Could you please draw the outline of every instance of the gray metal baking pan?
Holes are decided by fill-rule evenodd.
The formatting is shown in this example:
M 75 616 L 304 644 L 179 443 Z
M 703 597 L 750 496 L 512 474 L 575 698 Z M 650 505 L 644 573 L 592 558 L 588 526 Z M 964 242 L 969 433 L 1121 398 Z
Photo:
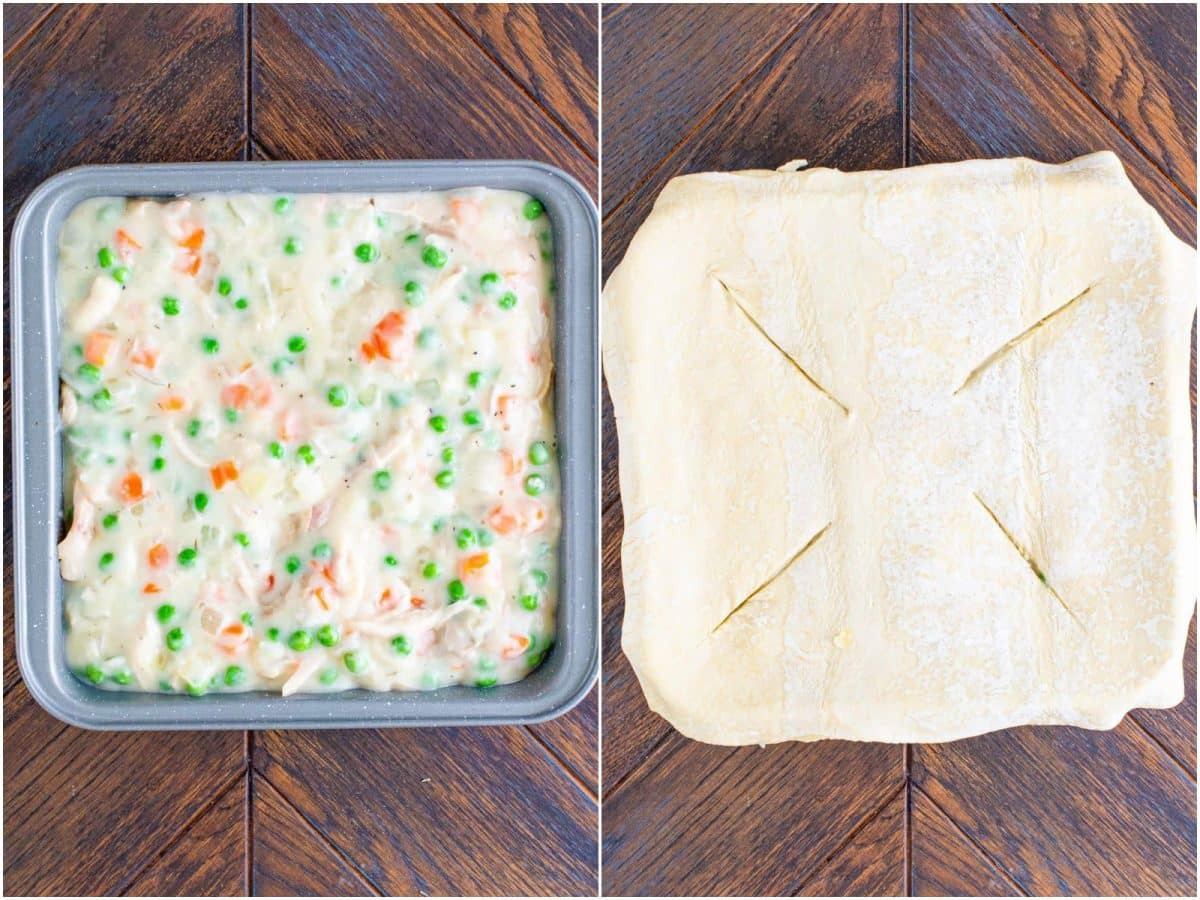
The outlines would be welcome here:
M 108 730 L 319 728 L 512 724 L 540 722 L 565 712 L 586 694 L 596 678 L 599 660 L 599 445 L 598 216 L 592 200 L 577 182 L 555 167 L 524 161 L 389 161 L 383 162 L 211 163 L 89 166 L 68 170 L 45 181 L 29 196 L 14 224 L 11 249 L 11 345 L 16 655 L 30 694 L 52 715 L 75 726 Z M 97 195 L 166 197 L 198 192 L 350 192 L 440 190 L 471 186 L 510 188 L 536 195 L 546 206 L 555 239 L 557 284 L 555 409 L 562 483 L 563 524 L 559 552 L 559 611 L 556 642 L 540 668 L 518 683 L 486 689 L 456 686 L 429 692 L 374 692 L 362 690 L 286 697 L 262 692 L 204 696 L 102 691 L 82 681 L 67 667 L 64 650 L 63 587 L 55 549 L 62 529 L 62 460 L 58 394 L 59 345 L 55 293 L 58 231 L 69 212 L 82 200 Z

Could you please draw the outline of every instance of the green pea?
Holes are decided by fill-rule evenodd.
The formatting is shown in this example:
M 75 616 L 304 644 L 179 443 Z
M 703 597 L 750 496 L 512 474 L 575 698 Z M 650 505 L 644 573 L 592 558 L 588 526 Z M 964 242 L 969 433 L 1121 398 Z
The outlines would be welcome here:
M 434 480 L 437 486 L 444 489 L 453 485 L 454 481 L 454 473 L 449 470 L 441 470 L 434 476 Z
M 206 509 L 209 502 L 208 496 L 203 492 L 197 492 L 193 498 L 193 505 L 197 512 L 202 512 Z
M 440 456 L 443 462 L 448 463 L 452 463 L 455 458 L 455 453 L 454 448 L 448 446 L 442 449 Z
M 544 207 L 540 200 L 532 198 L 523 205 L 523 214 L 526 219 L 532 221 L 541 217 L 544 211 Z
M 308 631 L 302 630 L 297 630 L 290 635 L 288 641 L 288 645 L 292 650 L 300 652 L 309 649 L 312 643 L 312 636 Z
M 276 627 L 269 627 L 267 630 L 267 639 L 273 641 L 278 641 L 280 637 L 280 629 Z
M 538 606 L 538 599 L 536 595 L 530 594 L 526 594 L 521 596 L 519 601 L 521 606 L 528 611 L 536 610 Z
M 189 567 L 195 563 L 198 553 L 194 548 L 183 548 L 178 555 L 178 561 L 181 566 Z
M 248 306 L 248 299 L 244 297 L 240 297 L 235 301 L 234 305 L 237 309 L 242 310 L 246 309 Z
M 89 681 L 97 685 L 103 682 L 105 677 L 104 674 L 100 668 L 94 664 L 88 664 L 85 670 L 85 674 Z
M 385 470 L 374 473 L 373 480 L 375 488 L 380 491 L 385 491 L 391 486 L 391 474 Z
M 395 556 L 391 554 L 387 554 L 384 558 L 384 564 L 390 567 L 394 567 L 398 565 L 398 560 Z
M 101 370 L 96 365 L 89 363 L 82 363 L 77 370 L 77 374 L 86 381 L 93 383 L 99 383 L 101 376 Z
M 241 614 L 240 619 L 241 622 L 249 627 L 253 627 L 255 620 L 253 614 L 248 611 Z
M 187 646 L 189 642 L 187 634 L 179 627 L 175 627 L 167 632 L 165 641 L 168 649 L 174 652 L 176 652 Z
M 112 552 L 104 552 L 99 559 L 99 567 L 103 570 L 109 568 L 115 560 L 115 554 Z
M 423 262 L 427 265 L 434 268 L 440 268 L 444 266 L 447 260 L 447 254 L 442 250 L 432 245 L 428 245 L 422 250 L 421 257 Z
M 126 266 L 117 266 L 111 270 L 111 274 L 114 280 L 123 285 L 126 284 L 130 276 L 131 272 L 130 268 Z
M 237 408 L 229 407 L 224 410 L 225 419 L 230 423 L 237 423 L 240 417 Z
M 318 679 L 321 684 L 328 685 L 332 684 L 337 680 L 338 674 L 337 670 L 332 668 L 326 668 L 321 671 L 318 676 Z
M 440 573 L 440 569 L 436 562 L 431 561 L 425 564 L 422 570 L 423 577 L 431 580 L 436 578 Z
M 272 441 L 267 446 L 268 452 L 273 458 L 280 459 L 284 457 L 284 449 L 279 441 Z
M 102 388 L 97 392 L 91 397 L 91 402 L 96 411 L 105 412 L 110 410 L 112 406 L 112 399 L 111 394 L 107 388 Z
M 217 286 L 217 292 L 222 296 L 228 296 L 232 291 L 232 282 L 227 276 L 222 276 L 218 279 Z
M 467 376 L 467 383 L 470 388 L 478 388 L 482 378 L 482 373 L 478 371 L 471 371 Z
M 311 465 L 315 460 L 315 453 L 310 445 L 305 444 L 297 448 L 297 456 L 306 464 Z
M 488 547 L 492 545 L 494 541 L 494 537 L 490 531 L 486 529 L 481 528 L 477 530 L 476 534 L 478 542 L 481 547 Z
M 549 450 L 545 442 L 539 441 L 530 445 L 528 455 L 530 462 L 536 465 L 543 465 L 549 461 Z
M 250 537 L 244 532 L 238 532 L 233 535 L 233 540 L 243 547 L 250 547 Z
M 180 311 L 179 301 L 176 297 L 166 296 L 162 300 L 162 309 L 165 315 L 170 316 L 174 316 L 178 315 Z
M 363 263 L 369 263 L 374 261 L 379 256 L 379 251 L 377 247 L 370 243 L 365 242 L 357 245 L 354 252 L 356 257 Z
M 287 343 L 287 349 L 293 353 L 301 353 L 306 349 L 307 343 L 306 338 L 300 335 L 290 337 Z
M 285 196 L 279 196 L 274 202 L 273 207 L 275 212 L 281 214 L 285 213 L 290 210 L 293 203 L 293 199 Z
M 111 249 L 107 247 L 101 247 L 97 255 L 99 264 L 103 268 L 108 268 L 114 264 L 115 260 L 115 255 Z
M 425 292 L 423 287 L 420 283 L 410 280 L 404 285 L 405 299 L 407 304 L 414 307 L 422 304 L 425 300 Z
M 219 342 L 215 337 L 207 336 L 201 339 L 201 347 L 204 352 L 211 355 L 218 353 L 220 348 Z
M 455 579 L 448 583 L 447 588 L 451 603 L 461 601 L 465 595 L 465 586 L 461 580 Z
M 463 423 L 469 426 L 478 426 L 482 421 L 482 417 L 480 412 L 476 410 L 468 410 L 463 413 L 462 418 Z
M 517 298 L 514 292 L 509 291 L 502 295 L 497 302 L 497 304 L 501 309 L 510 310 L 517 304 Z
M 316 632 L 317 641 L 322 645 L 327 647 L 331 647 L 338 643 L 340 636 L 339 630 L 334 626 L 330 624 L 324 624 Z
M 132 681 L 132 674 L 127 670 L 122 670 L 115 673 L 111 677 L 112 681 L 122 686 L 129 685 Z
M 481 678 L 475 681 L 475 686 L 481 688 L 486 688 L 494 686 L 498 683 L 498 679 L 494 676 L 489 676 Z
M 106 529 L 110 529 L 118 525 L 119 517 L 117 513 L 109 513 L 102 518 L 102 526 Z
M 476 535 L 469 529 L 464 528 L 459 530 L 456 540 L 457 546 L 461 549 L 466 549 L 475 545 L 476 541 Z
M 186 427 L 187 434 L 192 437 L 196 437 L 201 431 L 202 423 L 197 419 L 191 419 Z
M 163 444 L 163 436 L 160 434 L 154 434 L 150 436 L 150 441 L 153 446 L 157 448 L 161 448 Z
M 153 471 L 162 471 L 166 465 L 165 457 L 157 456 L 152 460 L 151 467 Z
M 497 288 L 500 282 L 500 276 L 495 272 L 487 272 L 482 275 L 479 280 L 480 289 L 486 292 L 490 292 Z
M 524 482 L 524 488 L 526 493 L 531 496 L 536 496 L 542 493 L 546 487 L 546 480 L 539 474 L 535 473 L 527 476 Z
M 537 668 L 542 662 L 544 651 L 539 650 L 535 652 L 529 653 L 526 657 L 527 663 L 531 669 Z
M 486 608 L 488 604 L 487 599 L 481 596 L 474 598 L 473 603 L 478 607 L 482 608 Z
M 311 553 L 315 559 L 328 559 L 332 553 L 331 545 L 328 542 L 322 541 L 313 546 Z
M 288 574 L 296 574 L 302 566 L 302 561 L 298 556 L 292 555 L 285 560 L 285 568 Z
M 246 679 L 246 672 L 242 667 L 235 665 L 231 665 L 226 668 L 223 678 L 225 685 L 231 687 L 235 687 L 243 683 Z
M 429 418 L 428 423 L 433 430 L 438 433 L 443 433 L 446 431 L 448 424 L 447 418 L 443 415 L 434 415 Z
M 203 696 L 206 692 L 204 687 L 200 685 L 195 685 L 191 683 L 187 683 L 185 689 L 188 694 L 196 697 Z
M 404 635 L 398 635 L 392 639 L 391 646 L 396 653 L 402 655 L 409 655 L 412 649 L 410 640 Z
M 358 650 L 354 650 L 348 652 L 343 655 L 343 661 L 348 671 L 355 674 L 361 673 L 367 668 L 368 660 L 365 654 Z
M 404 237 L 405 243 L 414 243 L 420 240 L 420 233 L 410 233 Z
M 289 236 L 284 243 L 283 248 L 285 254 L 292 255 L 296 255 L 301 251 L 302 247 L 300 239 L 294 236 Z
M 347 389 L 341 385 L 335 385 L 329 388 L 327 395 L 327 399 L 330 404 L 335 407 L 342 407 L 347 403 L 348 397 Z
M 540 587 L 544 587 L 548 584 L 549 578 L 545 571 L 539 569 L 535 569 L 530 572 L 530 574 L 535 583 Z

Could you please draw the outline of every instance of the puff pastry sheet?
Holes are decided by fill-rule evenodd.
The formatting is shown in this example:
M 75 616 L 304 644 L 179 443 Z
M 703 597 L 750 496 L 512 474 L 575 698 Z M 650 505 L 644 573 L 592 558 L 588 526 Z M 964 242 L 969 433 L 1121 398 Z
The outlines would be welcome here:
M 691 738 L 724 745 L 833 738 L 903 742 L 944 741 L 1027 723 L 1112 728 L 1131 707 L 1171 707 L 1183 696 L 1182 657 L 1195 590 L 1196 538 L 1191 495 L 1193 455 L 1188 392 L 1190 328 L 1196 306 L 1195 251 L 1175 238 L 1130 184 L 1116 156 L 1104 151 L 1055 166 L 1022 159 L 965 162 L 883 172 L 748 172 L 690 175 L 670 181 L 604 289 L 604 362 L 619 429 L 626 609 L 622 644 L 652 708 Z

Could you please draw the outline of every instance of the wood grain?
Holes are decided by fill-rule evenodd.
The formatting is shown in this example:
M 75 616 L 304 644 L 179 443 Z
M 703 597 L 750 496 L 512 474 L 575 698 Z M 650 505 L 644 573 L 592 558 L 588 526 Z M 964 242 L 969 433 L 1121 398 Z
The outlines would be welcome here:
M 848 840 L 804 882 L 796 894 L 804 896 L 870 897 L 903 896 L 905 891 L 904 878 L 905 847 L 904 832 L 905 796 L 901 789 L 871 818 L 852 834 Z
M 672 732 L 654 758 L 606 797 L 602 822 L 604 853 L 602 887 L 606 896 L 743 894 L 750 895 L 790 893 L 838 848 L 847 832 L 879 808 L 903 781 L 902 749 L 896 746 L 829 741 L 734 748 L 700 744 Z
M 583 4 L 548 3 L 544 4 L 453 4 L 444 8 L 503 68 L 526 91 L 595 159 L 598 153 L 598 43 L 597 6 Z
M 1194 5 L 1170 4 L 1135 4 L 1082 6 L 1069 4 L 1003 4 L 1004 11 L 1096 104 L 1196 201 L 1196 18 Z
M 255 896 L 361 896 L 378 894 L 377 890 L 321 836 L 319 832 L 265 779 L 256 776 L 252 781 L 252 883 Z
M 28 38 L 31 32 L 54 8 L 55 4 L 29 3 L 8 3 L 3 10 L 3 51 L 5 58 L 15 49 L 20 42 Z
M 143 871 L 123 893 L 134 896 L 160 897 L 175 896 L 243 896 L 247 894 L 244 843 L 246 800 L 245 779 L 238 779 L 196 820 L 194 824 Z
M 529 158 L 550 162 L 565 168 L 593 192 L 596 186 L 596 166 L 532 99 L 495 68 L 466 34 L 438 8 L 421 5 L 344 6 L 338 5 L 261 6 L 255 10 L 251 84 L 255 135 L 271 155 L 280 159 L 348 158 Z
M 671 4 L 663 5 L 616 7 L 605 15 L 604 110 L 606 134 L 617 139 L 606 140 L 603 210 L 606 217 L 636 186 L 643 177 L 693 130 L 698 121 L 749 76 L 810 12 L 810 7 L 797 5 L 711 5 Z
M 1045 162 L 1061 162 L 1095 150 L 1110 149 L 1122 160 L 1133 184 L 1162 215 L 1175 234 L 1195 244 L 1196 209 L 1171 182 L 1041 55 L 1000 12 L 989 6 L 918 5 L 911 10 L 913 32 L 910 96 L 910 164 L 977 158 L 989 158 L 1027 155 Z M 985 77 L 963 78 L 963 72 L 975 72 Z
M 253 765 L 314 825 L 383 892 L 389 894 L 590 894 L 595 892 L 596 810 L 593 801 L 566 774 L 547 765 L 546 751 L 523 729 L 482 728 L 339 732 L 266 732 L 256 738 Z
M 913 896 L 1019 896 L 1024 894 L 929 798 L 921 790 L 913 790 L 911 801 L 911 892 Z
M 1196 887 L 1196 784 L 1155 744 L 1127 720 L 1107 733 L 1064 727 L 1011 729 L 948 744 L 914 746 L 911 779 L 1027 891 L 1039 895 L 1077 894 L 1108 895 L 1195 895 Z
M 1183 768 L 1195 779 L 1196 775 L 1197 713 L 1196 699 L 1197 685 L 1197 619 L 1193 614 L 1184 661 L 1183 676 L 1185 695 L 1183 702 L 1172 708 L 1160 710 L 1138 709 L 1130 714 L 1133 719 L 1150 733 Z

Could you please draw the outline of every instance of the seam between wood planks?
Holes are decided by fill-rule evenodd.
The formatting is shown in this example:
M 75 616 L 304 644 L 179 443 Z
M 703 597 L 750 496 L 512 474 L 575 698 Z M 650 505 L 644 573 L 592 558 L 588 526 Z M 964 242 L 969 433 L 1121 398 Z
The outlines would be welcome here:
M 796 896 L 839 855 L 864 828 L 880 816 L 881 812 L 905 792 L 906 783 L 901 783 L 885 797 L 883 801 L 852 826 L 837 846 L 809 871 L 795 886 L 786 892 L 790 896 Z
M 1172 174 L 1108 113 L 1106 109 L 1066 72 L 1053 56 L 1030 35 L 998 4 L 992 4 L 997 11 L 1058 73 L 1075 90 L 1157 170 L 1184 198 L 1192 207 L 1196 208 L 1196 198 L 1190 191 L 1179 183 Z
M 198 821 L 221 801 L 235 787 L 237 782 L 246 776 L 249 766 L 245 766 L 230 779 L 218 787 L 211 798 L 200 807 L 177 832 L 167 839 L 155 854 L 117 889 L 111 896 L 122 896 L 128 893 L 129 889 L 148 871 L 151 866 L 173 849 Z
M 345 853 L 335 841 L 331 838 L 297 806 L 286 793 L 279 788 L 257 767 L 250 766 L 254 776 L 260 779 L 274 791 L 278 796 L 314 833 L 321 842 L 338 858 L 350 868 L 363 883 L 378 896 L 391 896 L 384 891 Z M 423 885 L 423 880 L 412 873 L 415 882 Z
M 803 10 L 798 21 L 778 42 L 768 49 L 748 73 L 727 91 L 709 110 L 699 117 L 694 126 L 657 162 L 646 170 L 644 174 L 603 218 L 602 226 L 607 224 L 617 212 L 625 206 L 651 178 L 661 168 L 698 134 L 701 129 L 752 79 L 758 75 L 775 57 L 793 43 L 799 33 L 812 19 L 819 10 L 814 7 L 808 7 Z
M 595 803 L 599 802 L 597 794 L 590 786 L 555 750 L 552 745 L 532 730 L 532 726 L 523 726 L 524 731 L 532 738 L 569 779 Z
M 51 5 L 47 11 L 31 25 L 25 33 L 16 39 L 11 47 L 6 49 L 3 55 L 3 60 L 8 60 L 10 56 L 23 46 L 43 25 L 50 17 L 62 4 L 55 3 Z
M 939 814 L 943 816 L 980 856 L 984 859 L 1020 894 L 1024 896 L 1032 896 L 1030 892 L 994 857 L 926 791 L 918 785 L 913 785 L 913 788 L 929 801 Z
M 1134 710 L 1127 717 L 1145 737 L 1151 741 L 1192 783 L 1196 783 L 1196 776 L 1156 735 L 1133 715 Z
M 585 155 L 589 162 L 596 164 L 598 159 L 571 130 L 560 120 L 558 116 L 540 102 L 517 78 L 506 65 L 490 52 L 486 47 L 444 4 L 438 3 L 438 7 L 447 17 L 495 67 L 499 69 L 520 92 L 532 102 L 571 143 Z
M 632 776 L 645 765 L 648 761 L 659 749 L 670 736 L 673 730 L 670 726 L 667 726 L 661 736 L 653 742 L 651 746 L 637 760 L 612 786 L 604 792 L 603 797 L 605 802 L 609 801 Z

